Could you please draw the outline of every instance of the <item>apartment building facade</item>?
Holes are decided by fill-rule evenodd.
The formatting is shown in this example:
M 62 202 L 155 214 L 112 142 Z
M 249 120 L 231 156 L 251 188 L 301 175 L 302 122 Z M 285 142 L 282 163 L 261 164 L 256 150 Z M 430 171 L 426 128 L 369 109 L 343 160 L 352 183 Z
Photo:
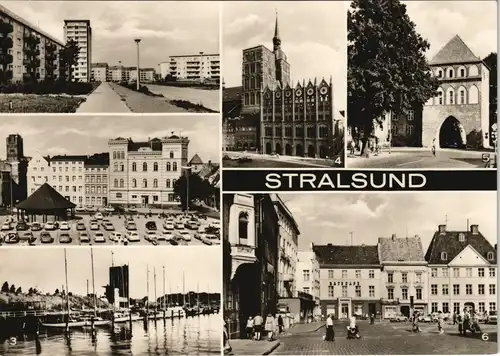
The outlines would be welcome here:
M 185 137 L 180 137 L 172 134 L 170 137 L 149 139 L 143 142 L 135 142 L 130 138 L 117 138 L 108 141 L 110 163 L 109 167 L 109 204 L 127 206 L 141 206 L 146 207 L 151 206 L 178 205 L 179 203 L 174 196 L 174 185 L 183 173 L 182 167 L 186 167 L 187 163 L 189 139 Z
M 80 50 L 79 55 L 78 62 L 74 67 L 72 81 L 90 82 L 92 75 L 92 69 L 91 65 L 92 61 L 92 30 L 90 24 L 90 20 L 64 20 L 64 39 L 66 44 L 69 40 L 73 40 L 77 43 Z
M 107 63 L 92 63 L 91 77 L 91 81 L 96 82 L 106 82 L 110 80 L 110 74 L 111 72 L 109 68 Z
M 32 24 L 14 13 L 4 6 L 0 5 L 0 19 L 3 24 L 0 28 L 0 37 L 10 39 L 4 41 L 0 50 L 6 55 L 6 62 L 1 70 L 6 73 L 6 80 L 15 83 L 28 79 L 32 80 L 57 79 L 60 75 L 59 52 L 64 46 L 62 42 Z
M 220 81 L 220 58 L 219 54 L 207 54 L 200 52 L 199 54 L 170 56 L 168 62 L 159 63 L 159 71 L 162 80 L 169 76 L 173 77 L 180 81 L 191 81 L 200 82 L 211 81 L 216 82 Z
M 296 289 L 312 296 L 315 304 L 315 306 L 312 312 L 314 317 L 321 315 L 320 300 L 320 266 L 317 257 L 313 250 L 314 246 L 312 243 L 308 250 L 297 251 L 297 260 L 295 276 L 296 284 Z
M 108 173 L 109 163 L 109 153 L 102 153 L 100 154 L 95 154 L 87 158 L 84 163 L 85 175 L 85 205 L 90 205 L 98 207 L 104 207 L 108 205 L 108 187 L 109 177 Z

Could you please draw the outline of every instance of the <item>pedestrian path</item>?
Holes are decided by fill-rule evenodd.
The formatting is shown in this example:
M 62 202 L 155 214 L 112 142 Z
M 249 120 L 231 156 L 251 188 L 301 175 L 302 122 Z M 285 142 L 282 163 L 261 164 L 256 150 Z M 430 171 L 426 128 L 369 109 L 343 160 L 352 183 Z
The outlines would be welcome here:
M 116 92 L 110 87 L 109 83 L 104 82 L 99 85 L 91 94 L 87 96 L 86 101 L 82 103 L 76 111 L 76 113 L 130 113 L 131 111 L 126 104 Z
M 296 334 L 310 332 L 314 332 L 324 327 L 325 323 L 325 322 L 318 321 L 318 322 L 305 323 L 301 323 L 293 324 L 286 332 L 293 335 Z
M 265 340 L 258 341 L 245 339 L 233 339 L 229 340 L 232 350 L 230 354 L 237 355 L 267 355 L 274 351 L 280 344 L 279 340 L 275 340 L 270 342 Z

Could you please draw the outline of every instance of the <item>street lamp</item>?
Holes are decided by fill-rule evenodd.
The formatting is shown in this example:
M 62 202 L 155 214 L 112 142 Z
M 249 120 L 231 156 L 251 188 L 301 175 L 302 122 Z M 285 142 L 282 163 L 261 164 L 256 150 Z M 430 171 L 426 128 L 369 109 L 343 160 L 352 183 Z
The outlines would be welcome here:
M 139 44 L 141 40 L 141 39 L 136 38 L 138 39 L 134 39 L 135 43 L 136 41 L 137 49 L 137 90 L 141 89 L 140 88 L 140 63 L 139 48 Z
M 184 166 L 181 168 L 187 171 L 186 180 L 186 211 L 189 212 L 189 178 L 190 172 L 192 169 L 192 167 L 188 166 Z

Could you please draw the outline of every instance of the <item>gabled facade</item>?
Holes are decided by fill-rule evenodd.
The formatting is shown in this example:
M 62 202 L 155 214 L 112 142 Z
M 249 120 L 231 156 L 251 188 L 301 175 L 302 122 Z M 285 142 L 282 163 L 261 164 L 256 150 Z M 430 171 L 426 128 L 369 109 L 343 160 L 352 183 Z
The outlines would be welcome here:
M 429 311 L 434 312 L 438 311 L 456 313 L 466 308 L 481 312 L 497 311 L 497 293 L 496 289 L 497 283 L 497 251 L 479 231 L 478 225 L 471 225 L 469 231 L 448 231 L 445 225 L 439 225 L 438 230 L 434 235 L 425 256 L 428 263 L 429 273 Z

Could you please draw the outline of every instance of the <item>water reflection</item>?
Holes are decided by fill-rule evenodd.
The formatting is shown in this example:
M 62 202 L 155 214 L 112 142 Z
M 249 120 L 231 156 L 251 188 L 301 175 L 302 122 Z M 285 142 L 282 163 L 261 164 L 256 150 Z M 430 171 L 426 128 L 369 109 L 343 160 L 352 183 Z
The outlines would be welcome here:
M 117 324 L 113 330 L 110 326 L 97 328 L 93 333 L 91 329 L 76 329 L 67 334 L 46 330 L 41 330 L 39 336 L 26 337 L 23 341 L 20 337 L 16 343 L 12 340 L 7 340 L 0 345 L 0 355 L 29 355 L 54 356 L 65 355 L 69 356 L 90 355 L 149 355 L 182 354 L 186 355 L 215 354 L 220 354 L 220 344 L 221 316 L 212 314 L 180 319 L 150 320 L 146 323 L 142 321 L 136 321 L 131 324 Z

